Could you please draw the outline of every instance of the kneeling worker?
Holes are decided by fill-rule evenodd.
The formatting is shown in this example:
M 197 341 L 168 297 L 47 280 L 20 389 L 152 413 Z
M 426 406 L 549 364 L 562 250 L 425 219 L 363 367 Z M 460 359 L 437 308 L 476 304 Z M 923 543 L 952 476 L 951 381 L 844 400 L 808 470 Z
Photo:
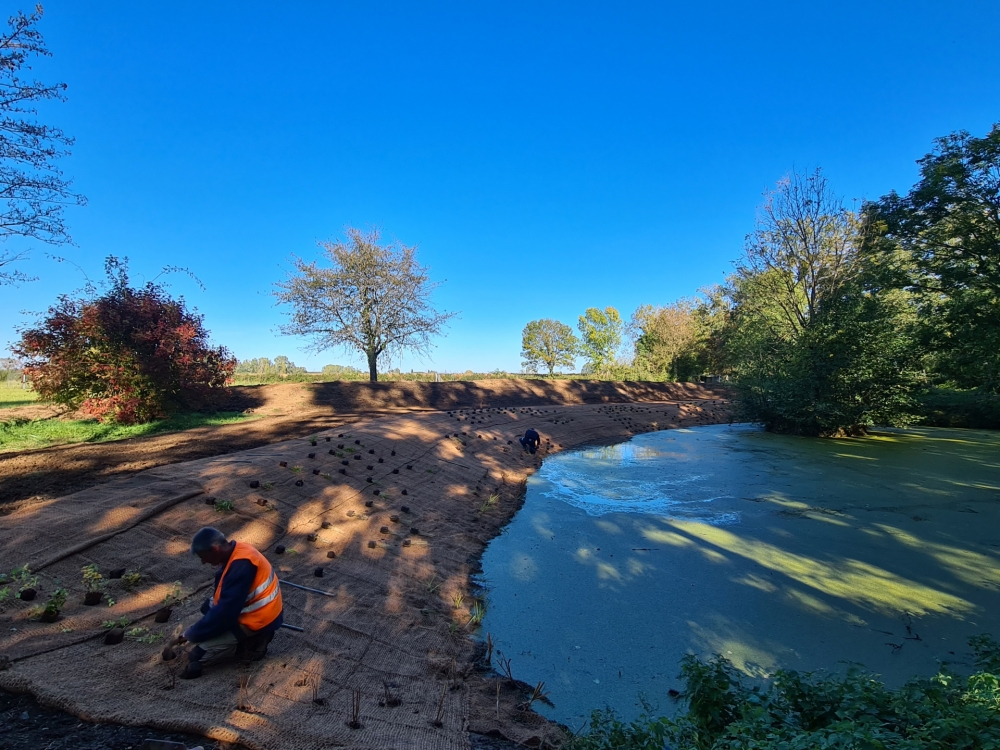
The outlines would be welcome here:
M 532 428 L 530 428 L 525 432 L 524 436 L 519 438 L 519 441 L 523 448 L 532 454 L 535 454 L 540 445 L 540 438 L 539 433 Z
M 233 660 L 238 657 L 255 661 L 265 658 L 268 645 L 283 622 L 283 604 L 278 579 L 269 562 L 257 549 L 247 543 L 227 540 L 223 533 L 207 526 L 194 535 L 190 551 L 199 557 L 203 563 L 218 566 L 214 595 L 201 606 L 203 617 L 173 641 L 174 646 L 189 642 L 194 644 L 188 655 L 188 663 L 180 677 L 187 679 L 201 677 L 202 667 Z

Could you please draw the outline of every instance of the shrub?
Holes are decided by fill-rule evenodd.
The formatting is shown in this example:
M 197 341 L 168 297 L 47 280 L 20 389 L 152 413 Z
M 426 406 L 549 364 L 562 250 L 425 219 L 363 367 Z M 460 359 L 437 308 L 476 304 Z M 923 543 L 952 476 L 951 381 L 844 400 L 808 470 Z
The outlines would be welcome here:
M 961 390 L 945 387 L 936 387 L 930 389 L 918 397 L 921 415 L 921 424 L 939 427 L 956 427 L 980 429 L 1000 429 L 1000 395 L 989 393 L 982 390 Z
M 129 424 L 145 422 L 181 409 L 209 408 L 220 395 L 236 364 L 225 348 L 209 348 L 202 317 L 187 310 L 183 298 L 172 299 L 163 288 L 151 282 L 140 288 L 130 286 L 126 262 L 111 257 L 105 262 L 108 281 L 104 294 L 78 299 L 63 295 L 35 327 L 24 330 L 12 350 L 26 361 L 25 369 L 40 397 L 81 410 L 99 420 Z
M 874 675 L 854 666 L 843 676 L 819 676 L 809 673 L 779 671 L 769 686 L 750 686 L 725 658 L 717 656 L 705 664 L 690 654 L 683 659 L 681 673 L 686 683 L 687 710 L 676 718 L 652 717 L 648 705 L 643 715 L 629 724 L 620 720 L 611 709 L 593 712 L 589 733 L 572 739 L 566 747 L 572 750 L 658 750 L 665 747 L 685 750 L 805 750 L 813 748 L 838 748 L 862 750 L 917 750 L 923 748 L 960 748 L 978 750 L 1000 747 L 1000 646 L 988 635 L 970 639 L 978 671 L 965 679 L 945 669 L 931 678 L 915 678 L 896 690 L 886 688 Z

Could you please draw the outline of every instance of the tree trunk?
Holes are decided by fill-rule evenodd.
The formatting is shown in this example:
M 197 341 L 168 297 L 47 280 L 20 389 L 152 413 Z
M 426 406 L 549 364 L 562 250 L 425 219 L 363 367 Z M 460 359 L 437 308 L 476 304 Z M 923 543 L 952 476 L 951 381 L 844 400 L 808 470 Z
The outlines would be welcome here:
M 377 371 L 377 354 L 373 352 L 368 352 L 367 355 L 369 368 L 370 382 L 377 382 L 378 378 Z

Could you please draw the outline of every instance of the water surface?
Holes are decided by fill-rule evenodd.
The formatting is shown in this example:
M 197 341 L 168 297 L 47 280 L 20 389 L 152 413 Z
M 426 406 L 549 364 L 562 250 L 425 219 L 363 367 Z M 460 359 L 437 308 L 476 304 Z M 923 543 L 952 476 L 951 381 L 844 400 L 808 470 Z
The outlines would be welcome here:
M 930 674 L 942 660 L 968 665 L 967 636 L 990 630 L 1000 612 L 1000 538 L 996 538 L 1000 492 L 1000 437 L 989 432 L 930 429 L 882 432 L 863 439 L 823 440 L 770 435 L 748 426 L 717 426 L 650 432 L 623 444 L 569 452 L 549 458 L 529 482 L 525 506 L 483 555 L 488 607 L 483 628 L 512 662 L 514 676 L 532 684 L 543 679 L 555 706 L 541 712 L 576 729 L 592 709 L 611 705 L 627 716 L 636 715 L 640 694 L 669 712 L 668 688 L 682 688 L 676 677 L 683 653 L 723 653 L 748 675 L 767 677 L 779 668 L 839 669 L 844 661 L 861 661 L 896 684 L 917 673 Z

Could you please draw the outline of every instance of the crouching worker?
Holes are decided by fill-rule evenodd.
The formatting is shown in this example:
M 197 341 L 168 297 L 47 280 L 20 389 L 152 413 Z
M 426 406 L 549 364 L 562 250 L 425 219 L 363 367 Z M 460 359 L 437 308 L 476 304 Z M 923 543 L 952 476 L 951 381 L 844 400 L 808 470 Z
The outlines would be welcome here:
M 207 526 L 196 533 L 192 540 L 191 552 L 199 557 L 203 563 L 218 566 L 213 597 L 205 601 L 201 609 L 204 616 L 173 641 L 173 646 L 189 642 L 194 646 L 188 653 L 188 663 L 180 677 L 187 679 L 201 677 L 203 667 L 238 659 L 257 661 L 265 657 L 268 645 L 283 622 L 283 604 L 278 579 L 269 562 L 257 549 L 247 543 L 227 540 L 223 533 Z
M 523 448 L 532 454 L 535 454 L 540 444 L 540 438 L 539 433 L 532 428 L 530 428 L 525 432 L 524 436 L 519 438 L 519 441 Z

